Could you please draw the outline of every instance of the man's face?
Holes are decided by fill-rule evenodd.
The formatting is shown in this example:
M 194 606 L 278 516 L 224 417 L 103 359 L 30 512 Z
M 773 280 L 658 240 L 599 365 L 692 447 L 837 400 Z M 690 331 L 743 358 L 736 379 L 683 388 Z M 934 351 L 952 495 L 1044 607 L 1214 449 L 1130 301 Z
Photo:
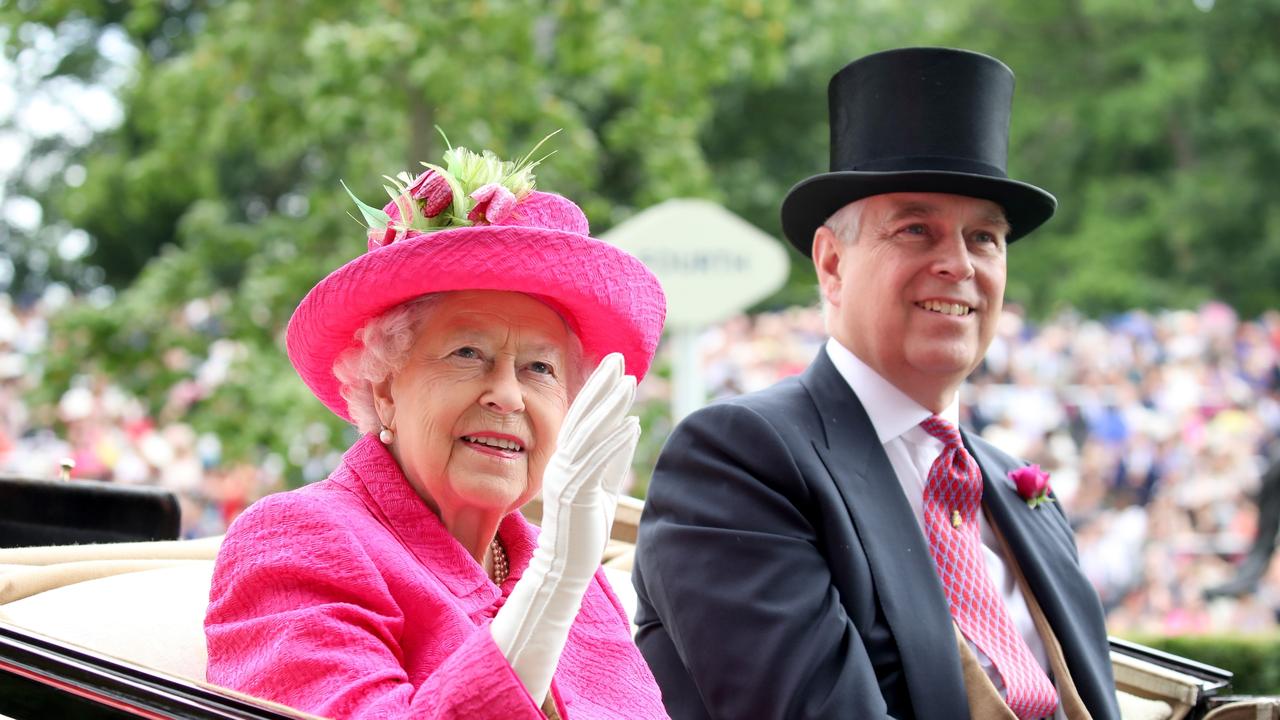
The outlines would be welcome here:
M 936 412 L 949 403 L 960 383 L 980 362 L 993 337 L 1001 311 L 1006 279 L 1006 237 L 1010 228 L 999 205 L 989 201 L 958 195 L 923 193 L 893 193 L 863 199 L 855 240 L 837 239 L 830 229 L 820 228 L 815 237 L 814 258 L 824 299 L 829 303 L 828 331 L 865 363 L 922 405 Z

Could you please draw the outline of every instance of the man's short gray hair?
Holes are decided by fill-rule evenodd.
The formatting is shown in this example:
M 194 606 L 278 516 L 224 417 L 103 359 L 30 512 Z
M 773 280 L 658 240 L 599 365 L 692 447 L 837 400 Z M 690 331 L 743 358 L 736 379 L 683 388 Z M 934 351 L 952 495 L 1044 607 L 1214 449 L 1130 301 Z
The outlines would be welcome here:
M 861 230 L 862 216 L 865 203 L 864 198 L 849 203 L 838 210 L 827 219 L 824 225 L 831 230 L 842 244 L 850 244 L 856 240 Z
M 850 245 L 855 241 L 861 231 L 863 210 L 865 205 L 864 198 L 847 204 L 828 217 L 824 224 L 835 236 L 837 241 L 844 245 Z M 818 290 L 823 320 L 825 326 L 829 313 L 829 303 L 818 286 Z
M 373 387 L 377 384 L 394 377 L 407 363 L 413 345 L 445 292 L 424 295 L 396 306 L 369 321 L 354 334 L 355 344 L 341 353 L 334 363 L 333 372 L 341 384 L 340 392 L 347 404 L 352 421 L 361 433 L 377 432 L 383 427 L 376 409 Z M 583 348 L 579 339 L 566 322 L 569 338 L 566 377 L 570 400 L 574 397 L 585 381 L 586 371 Z

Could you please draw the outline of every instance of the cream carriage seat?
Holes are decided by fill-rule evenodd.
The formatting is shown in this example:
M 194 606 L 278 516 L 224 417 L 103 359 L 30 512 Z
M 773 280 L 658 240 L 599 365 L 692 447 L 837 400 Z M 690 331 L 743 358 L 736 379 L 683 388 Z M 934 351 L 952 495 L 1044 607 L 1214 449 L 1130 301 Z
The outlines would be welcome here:
M 0 550 L 0 621 L 58 640 L 178 676 L 203 682 L 207 657 L 203 625 L 213 567 L 221 537 L 189 541 L 171 541 L 6 549 Z
M 98 544 L 0 549 L 0 621 L 61 641 L 187 679 L 204 682 L 207 653 L 203 627 L 213 567 L 222 536 L 195 540 Z M 613 537 L 602 558 L 608 576 L 630 616 L 634 617 L 635 595 L 630 582 L 631 552 L 643 502 L 625 497 L 619 503 Z M 536 501 L 523 510 L 536 523 L 542 512 Z
M 9 549 L 0 549 L 0 622 L 177 676 L 203 683 L 207 658 L 203 624 L 214 560 L 222 537 L 197 540 Z M 1195 679 L 1113 652 L 1123 717 L 1127 720 L 1182 720 L 1196 697 Z M 602 557 L 607 578 L 630 616 L 634 618 L 636 598 L 630 579 L 635 537 L 642 503 L 625 497 L 618 510 L 612 541 Z M 1249 705 L 1250 719 L 1280 718 L 1280 709 L 1271 701 Z M 1243 718 L 1220 707 L 1208 716 L 1214 718 Z M 537 505 L 524 510 L 536 520 L 541 514 Z

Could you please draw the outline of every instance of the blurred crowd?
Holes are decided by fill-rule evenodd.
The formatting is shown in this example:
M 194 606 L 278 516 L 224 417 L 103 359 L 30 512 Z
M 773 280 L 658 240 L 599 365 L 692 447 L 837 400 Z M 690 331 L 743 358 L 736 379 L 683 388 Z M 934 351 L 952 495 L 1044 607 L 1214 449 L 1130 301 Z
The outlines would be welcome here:
M 1064 311 L 1044 322 L 1028 321 L 1017 307 L 1007 307 L 985 362 L 962 391 L 964 423 L 1010 453 L 1037 463 L 1051 474 L 1052 487 L 1076 529 L 1081 563 L 1106 605 L 1111 631 L 1166 634 L 1274 628 L 1280 615 L 1280 561 L 1274 562 L 1255 593 L 1205 601 L 1203 590 L 1228 580 L 1256 537 L 1258 481 L 1269 463 L 1280 462 L 1280 311 L 1242 320 L 1226 305 L 1210 303 L 1195 311 L 1133 312 L 1099 321 Z M 21 306 L 0 294 L 0 475 L 54 477 L 64 456 L 75 459 L 74 477 L 161 485 L 177 492 L 183 505 L 183 536 L 217 535 L 250 501 L 283 487 L 284 458 L 268 453 L 250 463 L 225 461 L 218 437 L 197 432 L 183 421 L 183 408 L 214 391 L 239 354 L 234 341 L 214 341 L 205 357 L 183 357 L 189 379 L 173 387 L 163 409 L 155 413 L 106 377 L 78 377 L 45 415 L 25 399 L 38 380 L 38 358 L 48 342 L 48 319 L 67 298 L 47 296 Z M 825 340 L 820 312 L 814 308 L 792 309 L 733 318 L 702 333 L 698 341 L 709 399 L 757 390 L 805 369 Z M 641 387 L 640 406 L 666 406 L 668 387 L 656 372 Z M 323 477 L 341 447 L 307 464 L 306 481 Z M 181 321 L 198 323 L 210 308 L 190 307 Z M 664 437 L 663 421 L 650 425 L 651 437 Z
M 1272 563 L 1256 594 L 1205 601 L 1203 591 L 1229 580 L 1256 535 L 1259 479 L 1269 464 L 1280 460 L 1280 311 L 1246 321 L 1222 303 L 1208 303 L 1197 311 L 1132 312 L 1102 321 L 1064 312 L 1042 323 L 1029 322 L 1017 307 L 1007 307 L 988 355 L 962 391 L 962 422 L 1006 451 L 1040 465 L 1051 474 L 1051 485 L 1076 529 L 1082 566 L 1100 593 L 1112 632 L 1171 634 L 1273 628 L 1280 613 L 1280 561 Z M 804 369 L 825 341 L 820 311 L 807 308 L 733 319 L 702 334 L 701 349 L 711 396 L 720 397 L 756 390 Z
M 197 433 L 181 416 L 191 403 L 210 394 L 225 378 L 238 353 L 237 343 L 223 339 L 212 342 L 206 357 L 194 358 L 181 351 L 168 354 L 165 362 L 181 366 L 188 378 L 169 389 L 163 408 L 151 413 L 144 401 L 102 375 L 80 375 L 62 392 L 55 406 L 48 409 L 27 401 L 41 376 L 40 359 L 49 338 L 49 318 L 72 299 L 55 287 L 34 301 L 18 304 L 8 295 L 0 294 L 0 474 L 29 478 L 60 477 L 64 459 L 71 459 L 70 478 L 162 486 L 175 492 L 181 507 L 181 536 L 191 538 L 221 534 L 232 519 L 256 498 L 282 488 L 283 460 L 266 454 L 259 463 L 223 463 L 220 439 L 209 433 Z M 186 309 L 176 321 L 196 325 L 208 314 L 198 302 Z

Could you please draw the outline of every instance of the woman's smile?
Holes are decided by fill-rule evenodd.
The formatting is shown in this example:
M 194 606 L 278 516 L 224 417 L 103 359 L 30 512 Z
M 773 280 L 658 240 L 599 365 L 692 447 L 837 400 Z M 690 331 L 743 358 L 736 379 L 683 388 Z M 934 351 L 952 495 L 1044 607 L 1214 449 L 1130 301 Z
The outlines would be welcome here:
M 506 434 L 487 432 L 462 435 L 458 440 L 468 449 L 486 456 L 507 460 L 515 460 L 525 457 L 525 444 L 517 437 Z

